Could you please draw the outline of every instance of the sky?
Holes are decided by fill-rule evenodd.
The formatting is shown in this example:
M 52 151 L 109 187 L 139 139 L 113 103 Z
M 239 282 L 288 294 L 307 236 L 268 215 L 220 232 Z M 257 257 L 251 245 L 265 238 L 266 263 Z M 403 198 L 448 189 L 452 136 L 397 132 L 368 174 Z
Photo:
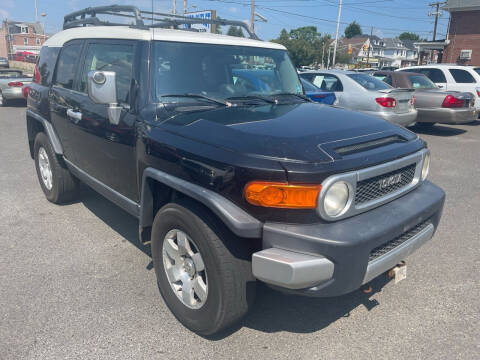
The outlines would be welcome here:
M 434 16 L 427 16 L 433 9 L 427 5 L 434 0 L 343 0 L 341 19 L 339 34 L 343 34 L 345 28 L 350 22 L 355 21 L 361 25 L 364 33 L 370 33 L 373 26 L 373 34 L 382 37 L 394 37 L 405 31 L 415 32 L 423 38 L 432 39 Z M 260 38 L 267 40 L 276 38 L 283 28 L 288 30 L 300 27 L 313 25 L 317 27 L 318 33 L 335 35 L 339 0 L 255 0 L 256 12 L 268 20 L 265 22 L 255 22 L 256 32 Z M 47 33 L 53 33 L 61 30 L 64 15 L 70 12 L 91 6 L 118 4 L 134 4 L 142 10 L 151 10 L 152 0 L 37 0 L 40 21 L 45 24 Z M 218 15 L 224 18 L 245 21 L 249 21 L 250 15 L 250 0 L 188 0 L 187 4 L 190 11 L 215 9 Z M 34 0 L 0 0 L 0 19 L 9 19 L 19 21 L 35 21 Z M 448 23 L 449 13 L 445 11 L 439 21 L 437 32 L 437 40 L 445 37 Z M 165 12 L 171 12 L 174 0 L 154 0 L 154 11 Z M 183 12 L 183 0 L 176 0 L 177 12 Z M 43 12 L 46 16 L 42 17 Z

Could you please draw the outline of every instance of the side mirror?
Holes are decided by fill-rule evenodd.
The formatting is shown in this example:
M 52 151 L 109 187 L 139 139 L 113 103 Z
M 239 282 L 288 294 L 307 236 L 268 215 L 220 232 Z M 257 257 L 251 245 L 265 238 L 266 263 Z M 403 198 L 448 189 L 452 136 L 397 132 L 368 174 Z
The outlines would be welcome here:
M 108 115 L 110 123 L 117 126 L 119 124 L 122 107 L 117 105 L 116 86 L 116 76 L 115 72 L 107 71 L 91 71 L 88 73 L 87 86 L 88 95 L 94 103 L 101 104 L 105 104 L 109 105 L 108 110 Z

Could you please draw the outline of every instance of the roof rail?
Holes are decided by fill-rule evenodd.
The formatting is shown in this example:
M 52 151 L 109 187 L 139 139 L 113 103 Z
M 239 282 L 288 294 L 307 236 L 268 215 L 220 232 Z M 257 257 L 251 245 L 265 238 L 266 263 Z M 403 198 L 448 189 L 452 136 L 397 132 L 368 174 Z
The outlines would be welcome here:
M 81 10 L 73 12 L 64 16 L 63 30 L 83 26 L 126 26 L 145 29 L 152 28 L 172 28 L 189 31 L 200 31 L 192 27 L 193 24 L 209 24 L 237 26 L 243 28 L 248 34 L 251 39 L 258 39 L 255 33 L 251 31 L 245 22 L 232 20 L 220 19 L 192 18 L 186 16 L 148 11 L 140 11 L 136 6 L 121 5 L 91 7 Z M 124 17 L 134 19 L 132 24 L 113 22 L 102 20 L 96 16 L 100 14 L 109 16 Z M 146 26 L 145 21 L 152 22 Z M 182 24 L 186 28 L 179 28 Z

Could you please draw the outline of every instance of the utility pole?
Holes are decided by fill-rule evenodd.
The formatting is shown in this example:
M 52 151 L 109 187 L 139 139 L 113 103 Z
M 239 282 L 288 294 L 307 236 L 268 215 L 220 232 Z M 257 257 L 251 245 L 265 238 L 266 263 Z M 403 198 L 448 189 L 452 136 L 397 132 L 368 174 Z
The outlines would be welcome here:
M 324 41 L 324 43 L 322 47 L 322 64 L 321 68 L 324 69 L 324 57 L 325 49 L 326 41 Z
M 430 13 L 429 12 L 429 16 L 435 16 L 434 26 L 433 35 L 433 41 L 435 41 L 436 37 L 436 33 L 437 29 L 438 21 L 439 16 L 442 16 L 442 14 L 439 8 L 439 7 L 445 3 L 441 2 L 436 2 L 434 3 L 430 3 L 429 6 L 434 7 L 435 7 L 435 11 Z
M 176 8 L 176 0 L 173 0 L 173 14 L 175 15 L 177 13 Z
M 371 40 L 371 39 L 373 35 L 373 27 L 371 27 L 370 39 L 369 40 L 369 45 L 367 53 L 367 67 L 369 67 L 370 50 Z
M 342 6 L 342 0 L 339 0 L 339 4 L 337 20 L 336 32 L 334 48 L 332 64 L 333 68 L 335 66 L 335 62 L 336 54 L 337 49 L 338 37 L 340 22 Z
M 255 15 L 255 0 L 251 0 L 251 20 L 250 29 L 252 33 L 254 33 Z
M 187 12 L 187 0 L 184 0 L 184 14 L 188 13 Z
M 34 1 L 35 7 L 35 20 L 38 24 L 38 13 L 37 0 Z
M 330 59 L 331 47 L 330 45 L 332 44 L 329 44 L 328 51 L 327 67 L 328 70 L 330 67 Z

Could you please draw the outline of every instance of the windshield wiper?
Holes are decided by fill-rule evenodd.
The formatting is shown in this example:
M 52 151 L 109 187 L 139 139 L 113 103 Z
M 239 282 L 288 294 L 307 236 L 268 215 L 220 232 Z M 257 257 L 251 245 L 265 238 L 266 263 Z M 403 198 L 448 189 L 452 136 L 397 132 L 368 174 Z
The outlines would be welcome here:
M 167 94 L 159 96 L 161 97 L 170 97 L 191 98 L 196 98 L 206 100 L 211 102 L 214 103 L 225 106 L 229 106 L 233 105 L 229 102 L 222 99 L 220 99 L 208 96 L 201 94 L 196 94 L 186 93 L 184 94 Z
M 309 102 L 312 102 L 312 100 L 305 95 L 301 94 L 293 93 L 280 93 L 276 94 L 272 94 L 269 96 L 294 96 L 298 98 L 302 99 Z
M 247 95 L 243 96 L 236 96 L 227 98 L 227 100 L 259 100 L 272 104 L 277 104 L 277 101 L 266 96 L 258 95 Z

